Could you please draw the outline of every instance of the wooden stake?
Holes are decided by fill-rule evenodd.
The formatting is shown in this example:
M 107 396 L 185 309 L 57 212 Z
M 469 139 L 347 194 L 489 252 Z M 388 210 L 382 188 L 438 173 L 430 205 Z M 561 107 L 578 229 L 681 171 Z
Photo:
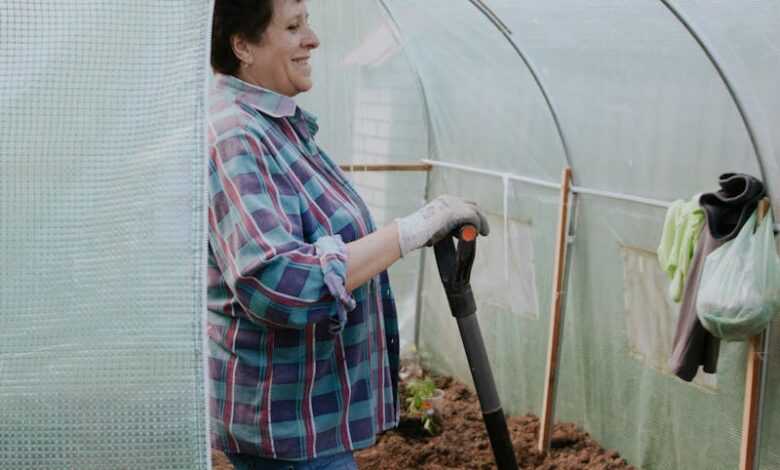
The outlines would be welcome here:
M 548 343 L 548 349 L 546 369 L 545 390 L 540 425 L 537 448 L 539 452 L 545 452 L 549 449 L 554 415 L 554 407 L 559 361 L 561 329 L 562 288 L 565 275 L 565 267 L 568 218 L 571 175 L 571 168 L 567 167 L 563 170 L 558 228 L 555 256 L 554 276 L 550 319 L 550 335 Z
M 741 445 L 739 470 L 754 470 L 756 463 L 760 406 L 762 388 L 763 350 L 765 339 L 765 332 L 750 338 L 748 348 L 747 363 Z M 765 198 L 758 203 L 758 222 L 762 222 L 769 208 L 769 200 Z
M 354 164 L 352 165 L 348 164 L 340 165 L 341 171 L 354 172 L 430 172 L 433 165 L 421 163 L 419 164 Z

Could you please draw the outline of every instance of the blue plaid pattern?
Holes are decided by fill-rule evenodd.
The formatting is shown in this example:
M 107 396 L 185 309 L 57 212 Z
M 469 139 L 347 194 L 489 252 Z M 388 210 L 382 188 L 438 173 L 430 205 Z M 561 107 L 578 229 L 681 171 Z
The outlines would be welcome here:
M 386 271 L 349 294 L 345 288 L 347 244 L 375 230 L 366 205 L 342 173 L 313 140 L 318 128 L 314 117 L 298 107 L 292 99 L 246 83 L 232 76 L 217 75 L 212 85 L 209 114 L 209 274 L 208 278 L 210 406 L 212 422 L 212 446 L 229 454 L 247 454 L 276 459 L 305 460 L 361 449 L 374 443 L 376 434 L 397 425 L 399 416 L 398 389 L 398 328 L 396 310 Z

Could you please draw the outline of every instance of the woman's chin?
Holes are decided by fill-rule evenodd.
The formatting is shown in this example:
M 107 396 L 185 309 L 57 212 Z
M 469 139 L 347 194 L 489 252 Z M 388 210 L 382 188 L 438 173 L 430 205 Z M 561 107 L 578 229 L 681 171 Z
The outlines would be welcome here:
M 296 84 L 296 88 L 299 94 L 300 93 L 307 92 L 313 88 L 313 81 L 309 78 L 298 81 Z

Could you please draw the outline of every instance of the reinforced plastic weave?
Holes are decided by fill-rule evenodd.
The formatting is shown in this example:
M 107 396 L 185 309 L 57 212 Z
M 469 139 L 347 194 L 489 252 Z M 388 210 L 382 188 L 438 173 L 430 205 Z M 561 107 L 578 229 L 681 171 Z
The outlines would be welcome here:
M 205 255 L 204 191 L 205 159 L 205 111 L 211 7 L 210 1 L 0 0 L 0 469 L 204 469 L 209 467 L 203 347 Z

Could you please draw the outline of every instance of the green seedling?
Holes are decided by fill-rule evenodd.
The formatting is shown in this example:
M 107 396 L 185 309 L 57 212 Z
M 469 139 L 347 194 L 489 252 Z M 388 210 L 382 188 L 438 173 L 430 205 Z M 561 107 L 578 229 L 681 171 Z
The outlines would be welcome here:
M 441 431 L 441 421 L 433 405 L 434 401 L 441 399 L 441 390 L 437 389 L 433 382 L 429 377 L 424 379 L 416 379 L 407 384 L 407 409 L 409 414 L 420 419 L 424 429 L 431 435 L 438 435 Z

